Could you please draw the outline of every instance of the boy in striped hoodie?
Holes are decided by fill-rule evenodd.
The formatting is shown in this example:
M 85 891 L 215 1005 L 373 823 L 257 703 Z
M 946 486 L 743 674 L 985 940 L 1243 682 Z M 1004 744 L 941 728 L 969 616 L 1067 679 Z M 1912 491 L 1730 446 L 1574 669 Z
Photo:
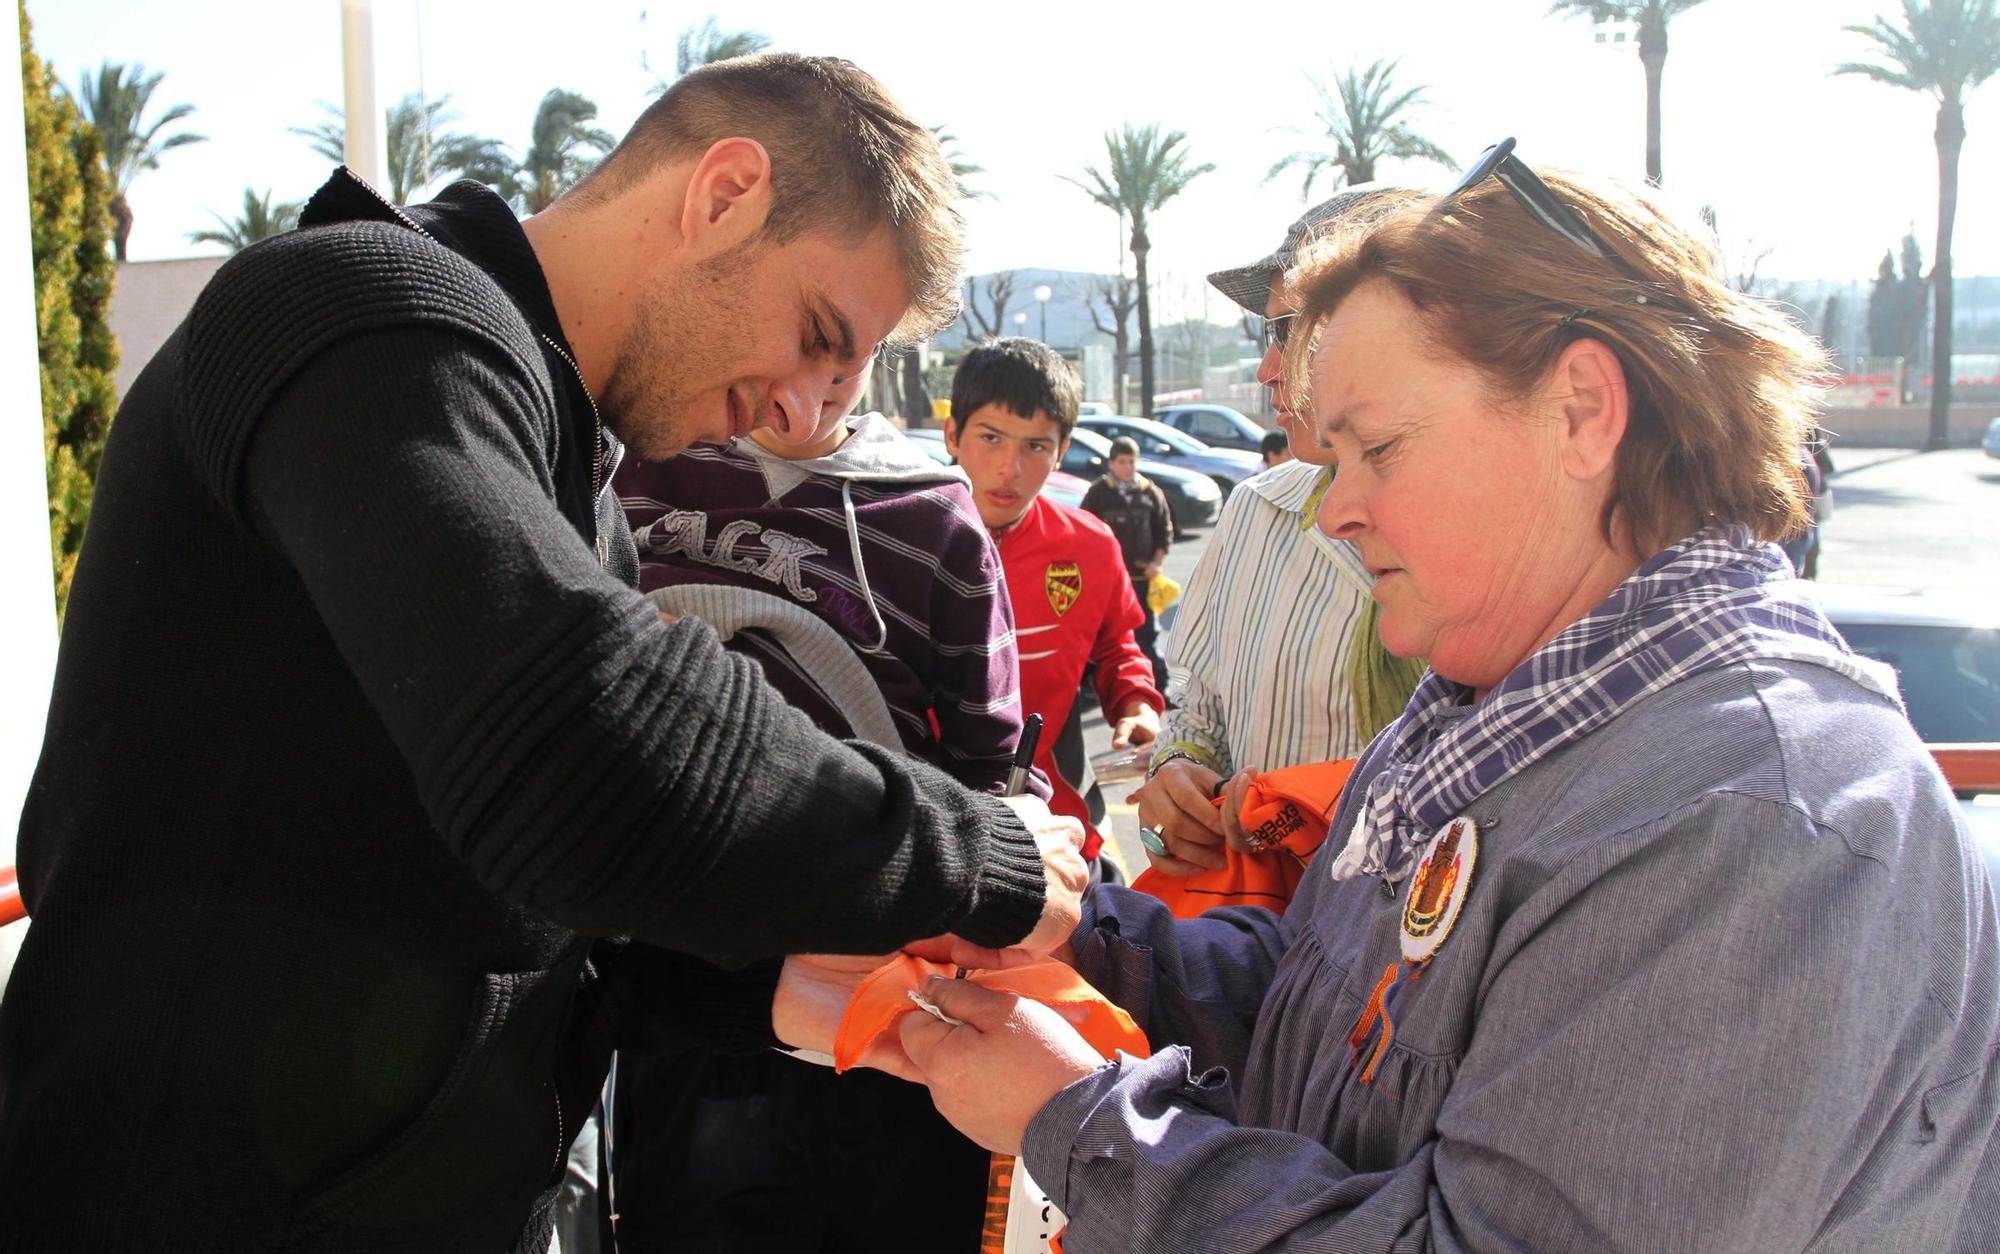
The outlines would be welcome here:
M 960 469 L 940 465 L 877 413 L 851 417 L 816 445 L 791 445 L 764 430 L 722 445 L 695 445 L 666 462 L 627 463 L 614 479 L 640 554 L 640 586 L 666 614 L 701 618 L 732 648 L 755 658 L 786 699 L 828 732 L 923 758 L 974 788 L 1001 792 L 1023 724 L 1014 628 L 1000 561 Z M 945 1124 L 921 1087 L 865 1069 L 836 1077 L 827 1068 L 773 1053 L 754 1057 L 620 1058 L 610 1142 L 619 1249 L 836 1250 L 878 1243 L 889 1232 L 922 1232 L 929 1249 L 975 1251 L 983 1216 L 988 1155 Z M 1046 799 L 1046 784 L 1036 775 L 1029 786 Z

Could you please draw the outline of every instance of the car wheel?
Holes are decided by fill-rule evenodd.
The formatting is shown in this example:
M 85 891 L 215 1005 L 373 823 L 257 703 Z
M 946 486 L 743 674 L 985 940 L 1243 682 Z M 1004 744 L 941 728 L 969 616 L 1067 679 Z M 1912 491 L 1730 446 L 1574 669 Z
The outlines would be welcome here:
M 1225 501 L 1236 486 L 1236 481 L 1226 476 L 1217 474 L 1210 476 L 1221 492 Z

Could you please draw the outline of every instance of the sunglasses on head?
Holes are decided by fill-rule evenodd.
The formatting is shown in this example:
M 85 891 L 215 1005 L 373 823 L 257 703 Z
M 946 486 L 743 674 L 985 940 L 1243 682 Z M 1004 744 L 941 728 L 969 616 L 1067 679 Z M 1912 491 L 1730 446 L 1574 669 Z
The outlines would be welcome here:
M 1612 260 L 1617 258 L 1578 213 L 1562 201 L 1534 171 L 1513 154 L 1517 141 L 1509 136 L 1485 150 L 1454 186 L 1440 198 L 1431 211 L 1433 215 L 1445 212 L 1463 195 L 1489 177 L 1496 177 L 1531 217 L 1591 255 Z
M 1510 136 L 1488 148 L 1455 185 L 1429 210 L 1432 218 L 1447 212 L 1460 197 L 1489 177 L 1497 178 L 1529 216 L 1589 255 L 1606 260 L 1639 284 L 1641 289 L 1631 297 L 1640 306 L 1662 296 L 1672 303 L 1671 296 L 1608 246 L 1577 211 L 1565 202 L 1529 167 L 1513 154 L 1517 142 Z M 1589 308 L 1572 310 L 1561 322 L 1565 328 L 1595 312 Z

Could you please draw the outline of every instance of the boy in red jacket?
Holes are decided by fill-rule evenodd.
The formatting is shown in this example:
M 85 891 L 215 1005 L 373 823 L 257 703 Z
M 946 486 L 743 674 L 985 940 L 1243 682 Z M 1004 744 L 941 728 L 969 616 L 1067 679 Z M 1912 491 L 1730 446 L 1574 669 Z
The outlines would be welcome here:
M 1074 777 L 1066 778 L 1053 751 L 1070 727 L 1072 709 L 1086 665 L 1095 663 L 1095 690 L 1113 730 L 1112 747 L 1150 743 L 1157 735 L 1163 703 L 1149 662 L 1133 635 L 1146 618 L 1131 587 L 1117 539 L 1101 520 L 1038 495 L 1049 474 L 1060 463 L 1076 420 L 1081 387 L 1069 365 L 1043 343 L 1009 337 L 976 348 L 963 359 L 954 378 L 946 444 L 970 479 L 976 508 L 998 545 L 1013 611 L 1020 660 L 1022 712 L 1042 714 L 1046 729 L 1034 760 L 1054 786 L 1050 809 L 1086 823 L 1085 856 L 1094 860 L 1102 843 Z

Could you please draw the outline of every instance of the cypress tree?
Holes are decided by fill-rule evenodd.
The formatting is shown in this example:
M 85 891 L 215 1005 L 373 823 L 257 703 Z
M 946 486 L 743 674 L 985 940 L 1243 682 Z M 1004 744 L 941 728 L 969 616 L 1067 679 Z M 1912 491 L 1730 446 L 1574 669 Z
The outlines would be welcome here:
M 110 207 L 113 191 L 98 135 L 56 85 L 53 71 L 33 53 L 25 0 L 19 3 L 31 239 L 54 578 L 59 617 L 63 612 L 90 511 L 95 476 L 117 400 L 113 377 L 119 353 L 107 319 L 116 269 L 109 247 L 113 228 Z

